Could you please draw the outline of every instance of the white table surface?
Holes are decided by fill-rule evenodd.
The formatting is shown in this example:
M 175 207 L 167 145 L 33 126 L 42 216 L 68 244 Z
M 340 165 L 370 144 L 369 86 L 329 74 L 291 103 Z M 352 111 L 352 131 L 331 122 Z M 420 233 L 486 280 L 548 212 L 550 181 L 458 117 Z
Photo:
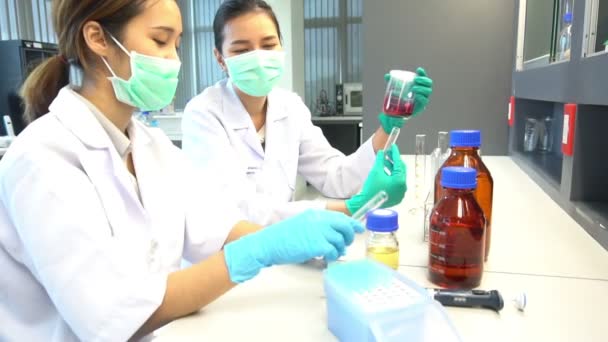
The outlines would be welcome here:
M 608 341 L 606 322 L 608 310 L 608 253 L 562 210 L 507 157 L 483 157 L 495 180 L 493 220 L 493 244 L 480 289 L 499 289 L 505 300 L 505 307 L 499 314 L 483 309 L 446 308 L 450 317 L 465 341 Z M 174 322 L 157 332 L 156 341 L 240 341 L 247 340 L 280 341 L 337 341 L 327 329 L 324 295 L 322 285 L 322 270 L 311 265 L 275 267 L 264 270 L 258 277 L 234 289 L 195 315 Z M 433 286 L 426 280 L 427 244 L 422 242 L 422 218 L 407 213 L 414 194 L 412 185 L 404 203 L 397 207 L 400 213 L 400 226 L 399 237 L 401 254 L 399 271 L 425 286 Z M 511 298 L 523 290 L 528 295 L 528 305 L 524 313 L 518 311 L 511 303 Z M 359 237 L 347 253 L 347 260 L 364 256 L 364 241 Z M 408 184 L 412 184 L 413 166 L 411 157 L 404 157 L 409 167 Z M 302 197 L 318 198 L 318 194 L 310 192 Z

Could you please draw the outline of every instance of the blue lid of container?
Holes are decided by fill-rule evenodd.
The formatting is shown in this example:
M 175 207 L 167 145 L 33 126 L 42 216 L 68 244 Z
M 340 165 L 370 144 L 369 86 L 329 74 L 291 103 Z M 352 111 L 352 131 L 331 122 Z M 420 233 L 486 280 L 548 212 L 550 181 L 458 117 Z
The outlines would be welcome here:
M 566 23 L 571 23 L 573 18 L 572 12 L 566 12 L 563 17 L 563 18 Z
M 441 180 L 441 184 L 443 187 L 457 189 L 473 189 L 477 187 L 477 172 L 475 169 L 466 167 L 446 167 L 442 169 Z
M 481 143 L 481 132 L 478 130 L 454 130 L 450 132 L 450 147 L 480 147 Z
M 367 214 L 367 223 L 366 225 L 368 230 L 376 232 L 392 232 L 398 230 L 398 215 L 396 211 L 388 209 L 377 209 L 372 211 Z

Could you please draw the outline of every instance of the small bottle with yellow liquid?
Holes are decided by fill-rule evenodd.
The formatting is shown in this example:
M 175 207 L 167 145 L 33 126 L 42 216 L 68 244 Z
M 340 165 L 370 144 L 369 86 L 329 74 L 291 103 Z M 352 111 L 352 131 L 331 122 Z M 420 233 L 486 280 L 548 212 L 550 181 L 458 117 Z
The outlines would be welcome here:
M 398 215 L 395 211 L 387 209 L 378 209 L 368 213 L 366 226 L 370 233 L 366 245 L 366 254 L 368 258 L 384 264 L 396 270 L 399 265 L 399 247 L 397 238 L 395 233 L 398 229 Z

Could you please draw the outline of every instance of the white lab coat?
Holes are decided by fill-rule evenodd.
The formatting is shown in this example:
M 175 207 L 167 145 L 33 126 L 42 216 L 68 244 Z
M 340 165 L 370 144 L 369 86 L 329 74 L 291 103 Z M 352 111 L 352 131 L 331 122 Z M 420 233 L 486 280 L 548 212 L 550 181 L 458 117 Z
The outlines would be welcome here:
M 221 249 L 229 232 L 238 219 L 236 207 L 231 213 L 217 196 L 213 196 L 191 181 L 186 160 L 162 132 L 147 128 L 135 120 L 129 130 L 141 199 L 137 195 L 124 163 L 105 132 L 90 110 L 71 90 L 64 88 L 50 107 L 50 113 L 35 121 L 15 141 L 0 163 L 0 320 L 0 341 L 125 341 L 154 313 L 163 300 L 168 273 L 179 269 L 182 256 L 194 262 L 204 259 Z
M 224 80 L 209 88 L 189 102 L 185 110 L 182 125 L 183 138 L 182 147 L 186 154 L 206 177 L 217 179 L 218 184 L 240 201 L 238 205 L 247 219 L 262 225 L 270 224 L 310 208 L 324 208 L 326 203 L 318 201 L 293 201 L 296 179 L 298 173 L 324 195 L 333 198 L 350 198 L 359 191 L 376 158 L 370 138 L 352 155 L 346 156 L 330 145 L 320 129 L 312 124 L 310 112 L 298 95 L 281 89 L 275 89 L 269 94 L 267 111 L 265 151 L 262 147 L 252 121 L 229 80 Z

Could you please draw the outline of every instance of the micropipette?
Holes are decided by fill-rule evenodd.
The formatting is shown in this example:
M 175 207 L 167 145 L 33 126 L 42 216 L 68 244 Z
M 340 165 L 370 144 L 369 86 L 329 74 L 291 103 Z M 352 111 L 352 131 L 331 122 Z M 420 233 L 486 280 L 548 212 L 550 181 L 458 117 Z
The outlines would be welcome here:
M 390 155 L 390 153 L 392 145 L 396 142 L 398 137 L 400 133 L 400 128 L 396 127 L 393 127 L 390 133 L 383 150 L 384 152 L 385 160 L 386 160 L 392 164 L 394 164 L 394 163 Z M 384 168 L 385 173 L 390 176 L 391 172 L 389 168 L 386 165 Z
M 486 291 L 482 290 L 455 290 L 433 289 L 428 289 L 433 298 L 445 306 L 464 307 L 478 307 L 491 309 L 497 312 L 501 310 L 504 306 L 504 302 L 502 296 L 497 290 Z

